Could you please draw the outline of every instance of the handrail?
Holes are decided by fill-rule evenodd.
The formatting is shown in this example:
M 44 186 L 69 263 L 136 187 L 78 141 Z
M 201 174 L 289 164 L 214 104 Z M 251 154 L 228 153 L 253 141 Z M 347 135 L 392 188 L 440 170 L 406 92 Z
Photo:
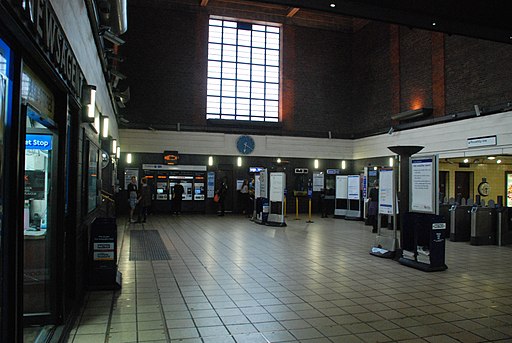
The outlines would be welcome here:
M 103 195 L 103 191 L 101 195 L 102 197 L 102 198 L 107 200 L 113 203 L 115 203 L 115 200 L 112 198 L 104 194 Z

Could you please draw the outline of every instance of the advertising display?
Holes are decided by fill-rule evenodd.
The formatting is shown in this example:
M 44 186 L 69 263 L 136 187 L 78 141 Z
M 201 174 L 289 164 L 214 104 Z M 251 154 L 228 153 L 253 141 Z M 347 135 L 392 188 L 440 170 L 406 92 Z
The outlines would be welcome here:
M 286 177 L 285 173 L 281 172 L 271 172 L 270 175 L 270 186 L 269 184 L 270 192 L 269 197 L 270 209 L 267 222 L 268 225 L 277 226 L 286 226 L 285 222 L 284 213 L 284 193 L 286 182 Z
M 359 200 L 359 192 L 360 180 L 359 175 L 349 175 L 348 178 L 348 187 L 347 185 L 348 191 L 348 199 L 351 200 Z
M 208 198 L 212 198 L 214 197 L 215 189 L 215 172 L 208 172 L 207 177 L 207 196 Z
M 410 197 L 409 210 L 413 212 L 429 213 L 434 214 L 436 213 L 437 183 L 437 160 L 436 156 L 424 156 L 420 157 L 410 157 Z
M 512 172 L 507 172 L 506 175 L 506 197 L 507 195 L 506 202 L 506 207 L 512 207 Z
M 335 201 L 335 205 L 334 216 L 346 216 L 348 208 L 348 199 L 347 201 L 348 193 L 348 176 L 344 175 L 337 175 L 336 178 Z
M 379 179 L 379 214 L 384 214 L 391 215 L 395 214 L 395 194 L 394 169 L 386 169 L 384 168 L 380 170 Z

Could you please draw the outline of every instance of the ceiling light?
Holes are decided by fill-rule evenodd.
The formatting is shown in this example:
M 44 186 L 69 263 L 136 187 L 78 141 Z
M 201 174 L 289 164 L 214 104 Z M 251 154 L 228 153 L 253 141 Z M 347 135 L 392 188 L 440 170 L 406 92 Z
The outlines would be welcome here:
M 469 159 L 467 158 L 463 160 L 463 163 L 468 163 L 469 161 Z
M 281 159 L 279 158 L 277 158 L 277 163 L 281 163 Z
M 503 160 L 499 159 L 495 162 L 498 164 L 502 163 L 502 161 Z
M 436 26 L 436 22 L 432 22 L 432 26 Z
M 331 9 L 332 8 L 336 7 L 336 4 L 332 3 L 330 5 Z
M 495 160 L 495 157 L 494 156 L 490 156 L 486 158 L 489 160 Z

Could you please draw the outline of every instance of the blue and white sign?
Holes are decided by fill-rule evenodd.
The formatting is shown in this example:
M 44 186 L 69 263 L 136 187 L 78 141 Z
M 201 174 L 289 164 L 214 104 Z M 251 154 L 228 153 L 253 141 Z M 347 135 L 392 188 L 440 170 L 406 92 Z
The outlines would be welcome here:
M 26 134 L 25 148 L 28 150 L 52 150 L 52 137 L 53 136 L 49 135 Z

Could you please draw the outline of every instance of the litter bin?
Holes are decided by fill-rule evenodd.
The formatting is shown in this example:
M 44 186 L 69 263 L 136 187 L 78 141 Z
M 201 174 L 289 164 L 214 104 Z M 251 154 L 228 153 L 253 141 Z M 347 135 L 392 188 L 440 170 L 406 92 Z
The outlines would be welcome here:
M 90 249 L 89 288 L 93 290 L 100 290 L 117 289 L 121 288 L 121 275 L 117 268 L 117 227 L 115 218 L 96 218 L 91 225 L 90 230 Z
M 470 245 L 487 245 L 496 244 L 497 218 L 496 208 L 484 207 L 480 207 L 474 206 L 471 211 L 471 236 Z

